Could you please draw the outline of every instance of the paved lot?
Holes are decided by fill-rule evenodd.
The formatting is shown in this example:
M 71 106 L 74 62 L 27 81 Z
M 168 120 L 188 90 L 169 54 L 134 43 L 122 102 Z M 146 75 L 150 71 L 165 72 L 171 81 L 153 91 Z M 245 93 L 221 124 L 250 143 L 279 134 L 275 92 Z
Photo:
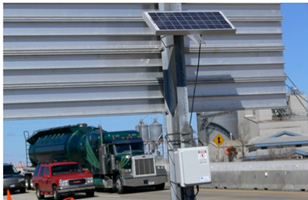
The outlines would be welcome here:
M 208 189 L 201 189 L 197 197 L 198 200 L 291 200 L 308 200 L 308 192 L 294 192 L 272 191 L 266 191 L 244 190 L 230 190 Z M 75 199 L 82 200 L 114 200 L 118 199 L 125 200 L 143 200 L 141 199 L 150 200 L 166 200 L 170 199 L 170 190 L 156 191 L 152 189 L 146 188 L 136 189 L 128 191 L 126 194 L 120 195 L 116 193 L 100 192 L 95 192 L 95 197 L 89 198 L 86 197 L 84 193 L 76 194 Z M 11 194 L 12 200 L 36 200 L 35 191 L 28 191 L 23 194 L 18 193 L 18 192 Z M 47 196 L 46 199 L 52 200 L 52 196 Z M 6 194 L 2 199 L 7 200 Z

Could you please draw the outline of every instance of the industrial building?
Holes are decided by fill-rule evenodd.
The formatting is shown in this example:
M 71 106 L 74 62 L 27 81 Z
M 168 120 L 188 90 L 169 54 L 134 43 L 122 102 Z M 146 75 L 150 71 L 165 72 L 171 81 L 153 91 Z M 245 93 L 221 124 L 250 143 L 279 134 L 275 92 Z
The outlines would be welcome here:
M 239 111 L 235 113 L 228 113 L 222 116 L 218 116 L 213 119 L 211 123 L 216 124 L 222 127 L 226 130 L 227 134 L 222 134 L 222 131 L 208 128 L 209 139 L 211 148 L 211 158 L 213 162 L 227 161 L 227 156 L 225 153 L 225 149 L 229 146 L 235 146 L 238 150 L 238 157 L 237 161 L 248 160 L 264 160 L 287 159 L 295 158 L 298 159 L 307 159 L 308 151 L 308 127 L 307 104 L 307 98 L 305 94 L 295 94 L 291 92 L 287 96 L 288 108 L 279 110 L 271 109 L 266 109 Z M 224 138 L 224 143 L 219 146 L 215 144 L 214 139 L 218 133 Z M 244 148 L 245 156 L 242 155 L 242 148 Z M 230 137 L 229 133 L 232 133 L 232 138 Z

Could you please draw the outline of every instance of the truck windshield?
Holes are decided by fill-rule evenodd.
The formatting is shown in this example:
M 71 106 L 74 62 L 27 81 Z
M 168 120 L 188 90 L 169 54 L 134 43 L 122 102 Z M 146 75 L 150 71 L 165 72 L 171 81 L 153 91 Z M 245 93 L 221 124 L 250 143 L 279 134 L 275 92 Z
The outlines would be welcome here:
M 141 143 L 135 143 L 131 144 L 131 146 L 132 152 L 138 153 L 136 152 L 143 153 L 143 144 Z
M 143 153 L 143 144 L 141 143 L 134 143 L 130 144 L 119 144 L 115 145 L 116 147 L 116 151 L 117 153 L 121 153 L 132 154 L 132 152 L 134 153 L 138 152 Z
M 61 165 L 52 167 L 52 174 L 55 175 L 67 173 L 72 173 L 81 172 L 83 171 L 81 167 L 77 164 L 71 164 L 69 165 Z
M 116 152 L 119 153 L 126 153 L 130 154 L 131 153 L 130 149 L 130 145 L 128 144 L 120 144 L 116 145 Z

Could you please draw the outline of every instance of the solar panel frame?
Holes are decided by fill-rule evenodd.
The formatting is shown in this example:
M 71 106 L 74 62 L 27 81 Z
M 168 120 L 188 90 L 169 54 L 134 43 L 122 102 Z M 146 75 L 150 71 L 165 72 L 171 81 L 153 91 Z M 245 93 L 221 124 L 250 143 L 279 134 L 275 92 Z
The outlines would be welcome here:
M 143 13 L 143 18 L 155 35 L 180 35 L 201 34 L 205 33 L 220 34 L 235 33 L 236 30 L 232 23 L 227 19 L 221 11 L 160 11 L 148 11 Z

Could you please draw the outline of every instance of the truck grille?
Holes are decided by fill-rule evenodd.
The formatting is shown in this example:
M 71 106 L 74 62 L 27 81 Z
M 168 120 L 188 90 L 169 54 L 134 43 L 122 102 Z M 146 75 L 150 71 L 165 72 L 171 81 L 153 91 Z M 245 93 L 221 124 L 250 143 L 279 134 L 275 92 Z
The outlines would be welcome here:
M 69 185 L 76 185 L 85 184 L 85 179 L 76 179 L 72 180 L 69 180 Z
M 147 158 L 135 159 L 135 174 L 136 176 L 149 175 L 155 175 L 155 172 L 154 159 L 152 156 L 151 158 Z

